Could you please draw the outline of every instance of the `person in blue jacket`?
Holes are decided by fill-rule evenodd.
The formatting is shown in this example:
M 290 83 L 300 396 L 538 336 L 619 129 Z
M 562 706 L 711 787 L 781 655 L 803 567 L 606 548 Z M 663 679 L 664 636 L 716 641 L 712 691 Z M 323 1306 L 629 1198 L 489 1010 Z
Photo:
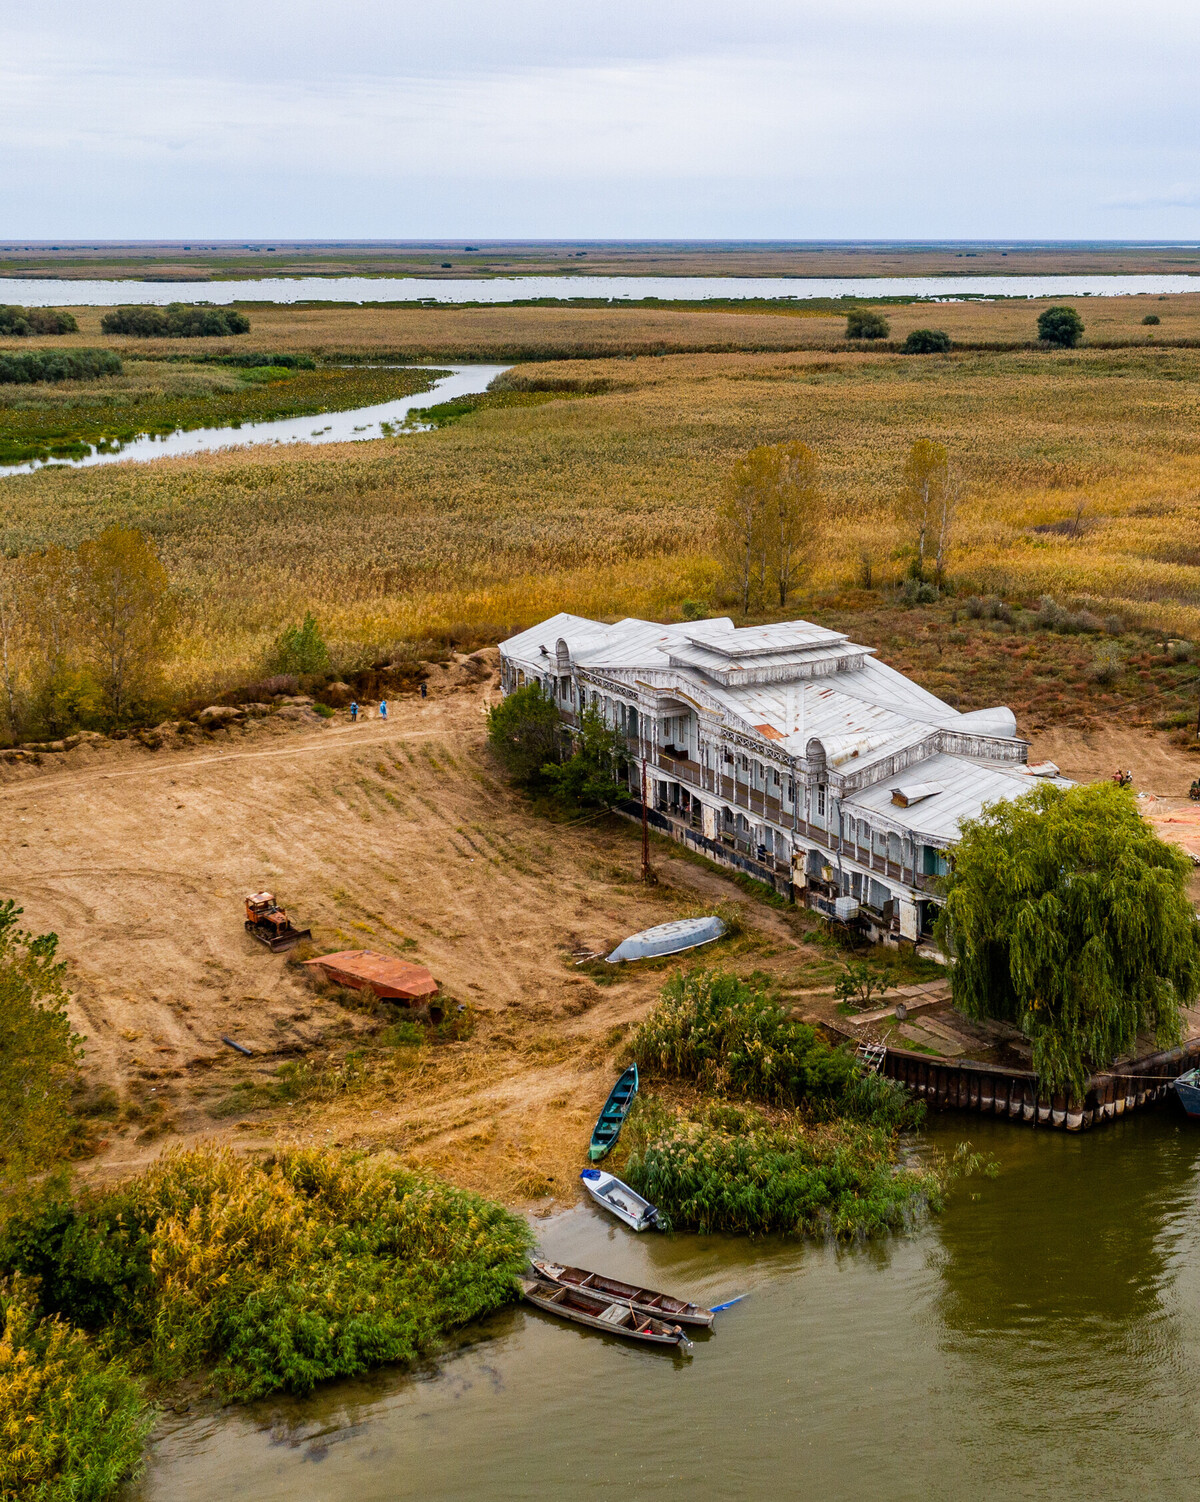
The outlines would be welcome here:
M 386 720 L 388 716 L 388 708 L 386 699 L 382 699 L 380 702 L 379 709 L 380 718 Z
M 357 721 L 358 715 L 358 706 L 356 701 L 352 701 L 350 705 L 350 715 L 352 723 Z

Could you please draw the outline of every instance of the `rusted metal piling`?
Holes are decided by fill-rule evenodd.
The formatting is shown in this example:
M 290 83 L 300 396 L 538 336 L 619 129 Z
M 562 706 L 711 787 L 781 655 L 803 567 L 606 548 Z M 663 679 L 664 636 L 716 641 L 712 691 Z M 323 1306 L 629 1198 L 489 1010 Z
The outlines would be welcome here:
M 1004 1117 L 1021 1123 L 1070 1131 L 1086 1130 L 1167 1097 L 1174 1079 L 1200 1063 L 1200 1038 L 1193 1038 L 1181 1047 L 1129 1061 L 1124 1068 L 1091 1075 L 1082 1102 L 1060 1094 L 1039 1093 L 1036 1075 L 1030 1071 L 1017 1071 L 970 1060 L 945 1059 L 889 1047 L 880 1072 L 902 1082 L 925 1100 L 931 1109 L 957 1109 Z

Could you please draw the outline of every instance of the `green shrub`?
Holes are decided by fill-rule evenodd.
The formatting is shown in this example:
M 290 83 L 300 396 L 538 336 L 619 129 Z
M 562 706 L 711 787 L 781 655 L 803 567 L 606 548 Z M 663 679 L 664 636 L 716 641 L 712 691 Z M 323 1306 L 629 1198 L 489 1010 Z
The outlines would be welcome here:
M 908 354 L 947 353 L 951 347 L 951 340 L 949 334 L 942 330 L 926 329 L 912 330 L 906 338 L 902 347 L 902 352 Z
M 887 337 L 890 331 L 889 321 L 881 314 L 869 309 L 855 309 L 848 312 L 846 334 L 847 339 L 860 339 L 873 340 Z
M 87 380 L 121 373 L 123 368 L 121 358 L 114 351 L 89 349 L 69 350 L 39 350 L 16 353 L 0 352 L 0 384 L 29 384 L 37 382 L 60 382 L 70 380 Z
M 138 1469 L 143 1445 L 153 1417 L 140 1389 L 122 1362 L 103 1359 L 85 1335 L 53 1317 L 39 1317 L 29 1287 L 20 1280 L 0 1281 L 0 1497 L 25 1502 L 103 1502 L 114 1495 L 122 1480 Z
M 554 700 L 543 692 L 540 683 L 532 682 L 516 688 L 488 712 L 488 738 L 490 746 L 509 775 L 519 784 L 534 786 L 542 780 L 544 767 L 560 758 L 561 750 L 561 721 Z
M 725 1094 L 752 1096 L 786 1106 L 808 1100 L 840 1097 L 857 1071 L 851 1056 L 831 1048 L 812 1027 L 789 1018 L 779 1004 L 730 973 L 706 971 L 674 974 L 663 988 L 661 1000 L 635 1033 L 631 1043 L 632 1055 L 642 1068 L 694 1080 L 705 1089 Z
M 69 1207 L 40 1196 L 10 1210 L 0 1250 L 0 1272 L 14 1271 L 34 1257 L 45 1293 L 66 1320 L 98 1324 L 95 1349 L 166 1381 L 207 1374 L 226 1394 L 247 1399 L 280 1390 L 303 1393 L 327 1379 L 359 1373 L 382 1363 L 412 1360 L 435 1345 L 445 1332 L 510 1301 L 532 1237 L 524 1221 L 477 1196 L 404 1170 L 331 1150 L 284 1151 L 260 1164 L 224 1149 L 206 1148 L 164 1156 L 138 1179 L 116 1193 L 92 1195 Z M 115 1273 L 117 1292 L 105 1294 L 104 1277 Z
M 904 582 L 900 592 L 901 603 L 908 607 L 936 603 L 940 597 L 940 591 L 935 584 L 928 580 L 911 578 Z
M 1076 347 L 1084 331 L 1084 324 L 1075 309 L 1064 306 L 1055 306 L 1042 311 L 1037 320 L 1038 337 L 1043 342 L 1061 347 Z
M 410 1019 L 401 1019 L 389 1025 L 379 1035 L 378 1042 L 385 1047 L 422 1047 L 426 1040 L 426 1033 L 420 1024 Z
M 1155 326 L 1159 325 L 1161 320 L 1157 314 L 1150 313 L 1144 316 L 1141 321 L 1143 325 L 1150 326 Z
M 626 763 L 626 748 L 620 732 L 610 728 L 597 710 L 589 706 L 580 718 L 571 754 L 561 761 L 549 761 L 541 770 L 541 776 L 558 800 L 575 807 L 611 807 L 628 795 L 628 788 L 619 778 L 623 776 Z
M 0 1123 L 0 1188 L 25 1174 L 49 1166 L 66 1150 L 73 1126 L 70 1100 L 76 1081 L 81 1039 L 74 1035 L 67 1015 L 66 964 L 58 959 L 56 934 L 33 935 L 17 926 L 22 910 L 10 899 L 0 904 Z
M 62 310 L 9 306 L 0 306 L 0 335 L 9 336 L 54 335 L 78 331 L 78 324 L 73 315 Z
M 315 616 L 308 611 L 300 625 L 286 628 L 275 641 L 267 664 L 269 671 L 282 675 L 294 674 L 305 675 L 321 673 L 328 668 L 330 660 L 327 646 L 322 636 Z
M 200 307 L 174 303 L 164 309 L 153 306 L 131 306 L 114 309 L 102 316 L 101 328 L 104 333 L 145 337 L 217 337 L 241 334 L 250 331 L 250 321 L 245 315 L 227 308 Z
M 712 1118 L 704 1122 L 653 1122 L 645 1141 L 640 1140 L 634 1123 L 634 1149 L 622 1173 L 631 1186 L 653 1203 L 671 1229 L 750 1234 L 830 1234 L 841 1237 L 879 1234 L 904 1225 L 922 1208 L 942 1206 L 942 1183 L 936 1169 L 897 1168 L 894 1137 L 886 1130 L 847 1123 L 816 1125 L 793 1116 L 778 1124 L 751 1113 L 735 1123 Z

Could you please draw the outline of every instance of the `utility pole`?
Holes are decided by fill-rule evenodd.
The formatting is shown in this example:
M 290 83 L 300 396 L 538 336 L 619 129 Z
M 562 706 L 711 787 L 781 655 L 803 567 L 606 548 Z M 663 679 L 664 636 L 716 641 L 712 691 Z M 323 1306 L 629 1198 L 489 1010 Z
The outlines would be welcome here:
M 656 878 L 650 865 L 649 852 L 649 832 L 647 802 L 647 784 L 646 761 L 643 753 L 641 769 L 642 840 L 642 880 L 645 885 L 650 886 L 656 884 Z

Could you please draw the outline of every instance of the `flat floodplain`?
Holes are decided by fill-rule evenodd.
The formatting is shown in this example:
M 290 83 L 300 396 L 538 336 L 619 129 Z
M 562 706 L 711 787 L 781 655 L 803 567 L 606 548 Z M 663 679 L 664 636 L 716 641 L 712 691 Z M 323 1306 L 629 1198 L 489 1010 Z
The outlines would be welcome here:
M 908 559 L 893 504 L 905 451 L 918 435 L 944 441 L 966 486 L 950 561 L 955 578 L 981 589 L 1082 598 L 1192 639 L 1200 634 L 1200 555 L 1194 544 L 1200 465 L 1197 413 L 1200 349 L 1151 346 L 1147 337 L 1200 338 L 1200 298 L 1098 300 L 1083 305 L 1089 336 L 1129 340 L 1126 348 L 966 350 L 927 358 L 843 347 L 844 318 L 560 309 L 281 309 L 256 314 L 252 334 L 212 346 L 319 352 L 327 359 L 400 354 L 489 358 L 542 344 L 555 356 L 599 342 L 616 347 L 596 358 L 548 358 L 513 373 L 537 404 L 480 404 L 440 430 L 368 443 L 243 451 L 70 473 L 51 469 L 0 483 L 0 537 L 9 551 L 78 541 L 110 521 L 151 531 L 185 599 L 184 647 L 174 671 L 182 683 L 252 670 L 280 626 L 314 608 L 332 637 L 371 645 L 441 634 L 457 625 L 495 633 L 567 608 L 592 616 L 671 615 L 687 597 L 724 609 L 710 556 L 713 508 L 732 460 L 753 445 L 802 437 L 819 450 L 833 514 L 813 587 L 826 593 L 854 586 L 868 562 L 875 583 L 900 577 Z M 920 322 L 997 340 L 1031 333 L 1036 304 L 890 308 L 894 337 Z M 730 342 L 787 334 L 826 338 L 828 348 L 672 353 L 668 335 L 689 341 L 718 327 Z M 192 340 L 138 354 L 198 353 Z M 1148 306 L 1162 311 L 1156 329 L 1140 324 Z M 77 342 L 93 343 L 84 310 Z

